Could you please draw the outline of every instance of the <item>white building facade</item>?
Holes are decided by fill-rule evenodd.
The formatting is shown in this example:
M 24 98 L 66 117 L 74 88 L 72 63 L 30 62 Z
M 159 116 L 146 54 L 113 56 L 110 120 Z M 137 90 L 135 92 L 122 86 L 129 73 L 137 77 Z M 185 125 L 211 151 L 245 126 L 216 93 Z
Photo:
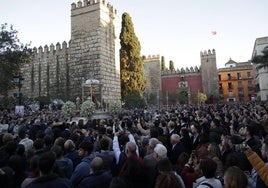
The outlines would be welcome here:
M 267 101 L 268 99 L 268 67 L 263 67 L 265 68 L 258 69 L 258 65 L 254 64 L 254 68 L 255 74 L 256 85 L 257 99 L 263 101 Z M 255 42 L 252 55 L 252 60 L 255 56 L 259 55 L 263 55 L 263 53 L 261 53 L 265 50 L 268 50 L 268 35 L 267 37 L 263 37 L 259 38 L 256 39 Z

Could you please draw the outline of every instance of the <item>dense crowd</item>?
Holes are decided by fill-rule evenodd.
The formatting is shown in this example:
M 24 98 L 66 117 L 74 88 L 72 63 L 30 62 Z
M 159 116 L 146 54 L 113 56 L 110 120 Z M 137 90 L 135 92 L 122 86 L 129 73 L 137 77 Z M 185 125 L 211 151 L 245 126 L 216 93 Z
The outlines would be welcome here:
M 110 119 L 96 119 L 85 121 L 83 119 L 76 121 L 64 118 L 59 111 L 41 110 L 37 112 L 26 111 L 23 117 L 15 115 L 13 111 L 0 109 L 0 187 L 5 188 L 19 187 L 26 188 L 58 187 L 99 188 L 137 188 L 203 188 L 219 188 L 224 187 L 229 188 L 264 187 L 268 186 L 268 167 L 265 163 L 268 156 L 268 107 L 267 103 L 255 102 L 247 103 L 239 103 L 204 105 L 199 106 L 183 105 L 160 109 L 147 108 L 141 109 L 125 110 Z

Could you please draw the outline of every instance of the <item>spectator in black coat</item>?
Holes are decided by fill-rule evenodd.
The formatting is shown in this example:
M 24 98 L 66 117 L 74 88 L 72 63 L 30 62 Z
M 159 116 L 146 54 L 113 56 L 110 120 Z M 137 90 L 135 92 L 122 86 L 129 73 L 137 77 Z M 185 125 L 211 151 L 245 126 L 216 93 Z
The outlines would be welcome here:
M 171 134 L 170 142 L 172 146 L 172 148 L 170 152 L 168 152 L 168 156 L 172 164 L 175 165 L 180 154 L 186 151 L 183 145 L 180 141 L 180 136 L 177 134 L 173 134 L 172 136 Z
M 40 155 L 39 162 L 39 167 L 40 177 L 33 181 L 29 186 L 29 188 L 39 188 L 56 187 L 67 188 L 71 188 L 72 186 L 71 182 L 67 179 L 60 178 L 56 175 L 52 173 L 53 168 L 56 158 L 55 154 L 52 152 L 47 152 Z
M 109 188 L 110 183 L 112 179 L 112 176 L 110 171 L 108 171 L 104 170 L 104 166 L 102 158 L 98 157 L 96 157 L 92 160 L 91 165 L 91 174 L 83 179 L 78 185 L 77 187 L 80 188 Z
M 144 188 L 147 187 L 147 181 L 145 171 L 144 161 L 136 154 L 136 144 L 133 142 L 128 142 L 126 145 L 125 152 L 127 156 L 127 158 L 120 172 L 120 176 L 122 176 L 128 184 L 133 186 L 134 187 Z

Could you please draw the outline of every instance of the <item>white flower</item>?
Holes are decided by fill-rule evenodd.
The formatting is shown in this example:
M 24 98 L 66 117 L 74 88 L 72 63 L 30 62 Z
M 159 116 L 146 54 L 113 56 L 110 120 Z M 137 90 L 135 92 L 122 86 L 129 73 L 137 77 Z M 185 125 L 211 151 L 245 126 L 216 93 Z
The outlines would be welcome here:
M 81 115 L 85 117 L 89 117 L 95 113 L 95 104 L 92 102 L 88 100 L 88 101 L 83 102 L 83 104 L 81 106 L 81 112 L 80 110 Z
M 75 115 L 76 111 L 76 107 L 75 103 L 71 101 L 66 101 L 68 102 L 65 102 L 61 110 L 62 115 L 67 117 Z
M 121 110 L 121 104 L 118 102 L 114 102 L 109 105 L 109 109 L 110 113 L 115 114 L 119 113 Z

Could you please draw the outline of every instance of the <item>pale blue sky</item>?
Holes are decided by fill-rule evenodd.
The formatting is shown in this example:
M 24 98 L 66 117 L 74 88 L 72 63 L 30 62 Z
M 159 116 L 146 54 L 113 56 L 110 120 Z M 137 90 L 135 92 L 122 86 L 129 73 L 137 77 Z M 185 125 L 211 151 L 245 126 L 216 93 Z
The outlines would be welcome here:
M 248 61 L 251 57 L 254 43 L 256 38 L 268 36 L 267 10 L 268 4 L 268 0 L 180 0 L 108 0 L 118 11 L 120 15 L 124 12 L 128 12 L 132 18 L 136 34 L 141 44 L 142 48 L 141 55 L 152 55 L 157 54 L 165 56 L 166 62 L 173 60 L 177 68 L 200 65 L 200 51 L 211 49 L 216 49 L 217 65 L 220 69 L 231 57 L 234 61 L 241 62 Z M 19 31 L 19 37 L 23 43 L 32 42 L 32 47 L 48 44 L 48 45 L 70 40 L 70 15 L 71 3 L 78 1 L 68 0 L 48 0 L 44 1 L 38 0 L 0 0 L 0 23 L 4 23 L 13 24 L 14 28 Z M 213 30 L 217 31 L 217 35 L 210 34 Z

